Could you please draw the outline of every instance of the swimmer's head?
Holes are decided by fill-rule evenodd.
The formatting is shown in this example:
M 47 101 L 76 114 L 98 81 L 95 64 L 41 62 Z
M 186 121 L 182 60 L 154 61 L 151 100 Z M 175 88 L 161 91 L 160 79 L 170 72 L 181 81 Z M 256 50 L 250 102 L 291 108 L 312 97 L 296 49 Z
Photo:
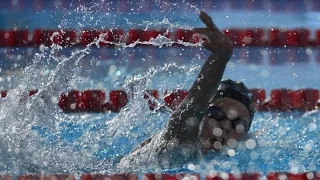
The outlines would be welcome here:
M 216 93 L 215 94 L 212 99 L 210 103 L 209 104 L 209 108 L 211 103 L 212 102 L 216 99 L 220 98 L 225 97 L 231 98 L 240 102 L 244 105 L 246 106 L 250 113 L 250 119 L 249 117 L 250 122 L 249 127 L 251 126 L 253 117 L 254 115 L 254 111 L 252 110 L 252 106 L 251 93 L 247 87 L 241 82 L 234 81 L 229 79 L 225 80 L 223 80 L 221 81 Z
M 209 103 L 208 111 L 202 122 L 200 133 L 201 138 L 203 142 L 204 147 L 210 149 L 219 149 L 220 146 L 225 145 L 229 145 L 233 143 L 241 140 L 245 138 L 251 126 L 254 113 L 251 107 L 252 107 L 251 94 L 247 87 L 241 82 L 236 82 L 229 79 L 227 80 L 222 80 L 215 94 L 212 99 Z

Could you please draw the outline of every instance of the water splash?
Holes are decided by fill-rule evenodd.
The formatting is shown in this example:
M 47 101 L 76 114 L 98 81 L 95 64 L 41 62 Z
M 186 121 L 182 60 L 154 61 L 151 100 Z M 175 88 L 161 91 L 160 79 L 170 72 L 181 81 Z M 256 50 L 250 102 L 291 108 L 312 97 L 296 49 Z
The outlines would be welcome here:
M 104 160 L 99 161 L 95 152 L 97 152 L 105 147 L 110 147 L 118 143 L 119 140 L 130 142 L 118 152 L 120 156 L 129 151 L 147 135 L 151 134 L 155 129 L 159 129 L 163 121 L 154 122 L 154 120 L 163 115 L 155 113 L 146 113 L 148 108 L 147 104 L 143 100 L 143 93 L 149 83 L 156 74 L 164 73 L 170 69 L 173 70 L 187 71 L 188 67 L 180 67 L 174 64 L 169 64 L 157 70 L 152 68 L 140 78 L 134 77 L 126 81 L 124 88 L 129 91 L 134 89 L 134 97 L 128 106 L 128 109 L 121 112 L 108 123 L 99 125 L 108 127 L 108 129 L 102 128 L 91 131 L 94 127 L 90 126 L 81 130 L 78 139 L 67 139 L 62 136 L 66 127 L 62 126 L 63 122 L 67 122 L 61 111 L 56 105 L 59 98 L 59 94 L 69 89 L 76 79 L 76 76 L 80 68 L 80 61 L 90 54 L 93 45 L 99 47 L 100 42 L 110 43 L 122 48 L 130 48 L 142 44 L 152 45 L 160 47 L 167 46 L 171 46 L 174 42 L 164 36 L 159 36 L 147 42 L 143 42 L 137 41 L 131 44 L 108 42 L 104 41 L 104 33 L 97 39 L 88 45 L 83 49 L 73 51 L 69 57 L 57 55 L 65 49 L 57 44 L 47 47 L 42 45 L 39 49 L 40 52 L 34 55 L 33 64 L 24 69 L 24 75 L 19 81 L 19 85 L 15 88 L 9 91 L 6 99 L 2 102 L 0 110 L 1 114 L 0 118 L 2 123 L 1 143 L 3 148 L 2 151 L 1 162 L 8 162 L 0 167 L 1 170 L 16 173 L 25 172 L 35 172 L 44 171 L 48 172 L 79 171 L 77 170 L 89 171 L 97 169 L 102 170 L 115 170 L 111 167 L 118 159 L 117 154 L 109 159 L 104 157 Z M 78 20 L 69 19 L 66 13 L 64 21 L 57 27 L 61 28 L 66 27 L 73 21 L 78 21 L 79 28 L 84 28 L 89 21 L 93 27 L 97 27 L 101 19 L 91 17 L 100 17 L 94 14 L 101 12 L 99 10 L 101 3 L 94 3 L 90 6 L 81 6 L 75 9 L 75 13 L 79 13 Z M 151 25 L 168 25 L 171 27 L 181 27 L 181 25 L 171 23 L 167 20 L 157 23 L 144 22 L 146 29 Z M 37 94 L 29 97 L 26 92 L 31 88 L 35 88 L 38 90 Z M 199 46 L 194 44 L 182 42 L 177 42 L 186 46 Z M 145 123 L 149 124 L 149 128 L 142 129 Z M 93 120 L 97 117 L 85 117 L 89 120 Z M 54 33 L 50 41 L 59 34 Z M 108 154 L 112 147 L 105 150 Z M 82 126 L 87 126 L 82 122 Z M 138 135 L 139 131 L 143 135 Z M 97 138 L 92 141 L 93 137 Z M 97 116 L 100 118 L 104 116 Z
M 72 87 L 77 75 L 78 69 L 81 60 L 91 53 L 93 45 L 99 47 L 99 42 L 112 43 L 104 41 L 103 35 L 83 49 L 72 51 L 70 56 L 63 57 L 56 54 L 64 49 L 56 44 L 50 47 L 40 46 L 40 53 L 35 54 L 32 65 L 27 67 L 24 71 L 24 75 L 17 88 L 10 90 L 8 96 L 1 105 L 0 112 L 1 127 L 0 132 L 1 143 L 0 170 L 14 173 L 42 171 L 49 172 L 90 172 L 94 171 L 103 172 L 116 172 L 115 166 L 123 156 L 127 154 L 138 144 L 155 132 L 160 132 L 169 115 L 168 113 L 152 112 L 148 110 L 148 104 L 142 97 L 149 86 L 158 88 L 163 95 L 164 90 L 177 88 L 188 89 L 199 69 L 199 65 L 183 66 L 172 63 L 150 68 L 145 72 L 126 79 L 123 88 L 132 96 L 129 104 L 119 114 L 71 115 L 63 115 L 56 105 L 59 93 Z M 187 165 L 183 168 L 198 172 L 202 169 L 209 173 L 212 169 L 231 172 L 250 171 L 268 172 L 274 170 L 303 171 L 319 169 L 319 144 L 309 139 L 319 139 L 319 132 L 315 130 L 319 120 L 318 113 L 307 115 L 302 119 L 298 115 L 293 118 L 301 120 L 291 124 L 280 122 L 283 117 L 275 116 L 258 116 L 254 124 L 253 133 L 248 137 L 257 142 L 257 146 L 252 149 L 248 149 L 245 142 L 240 142 L 236 148 L 225 148 L 220 154 L 214 153 L 210 154 L 198 164 Z M 76 20 L 79 29 L 89 26 L 95 28 L 104 28 L 102 17 L 97 14 L 111 9 L 105 6 L 101 3 L 93 3 L 88 6 L 82 6 L 73 11 L 79 15 L 76 19 L 72 19 L 66 14 L 64 20 L 59 27 L 64 28 Z M 140 44 L 154 45 L 160 48 L 177 43 L 186 46 L 199 46 L 199 44 L 193 44 L 182 42 L 174 42 L 164 36 L 160 36 L 147 42 L 138 41 L 129 45 L 122 43 L 114 43 L 119 49 L 135 47 Z M 139 25 L 146 29 L 156 26 L 166 26 L 168 31 L 174 28 L 190 29 L 190 26 L 179 22 L 171 22 L 166 18 L 162 20 L 142 21 Z M 30 88 L 36 88 L 40 91 L 35 95 L 29 98 L 26 92 Z M 304 127 L 298 131 L 299 141 L 295 141 L 297 133 L 293 126 Z M 199 11 L 198 7 L 188 4 L 189 8 Z M 283 163 L 279 162 L 284 160 L 288 168 L 281 169 Z M 311 162 L 309 165 L 305 164 L 297 166 L 298 162 Z M 156 1 L 159 6 L 164 6 L 163 1 Z M 302 121 L 306 120 L 309 124 L 307 129 Z M 230 150 L 234 150 L 236 154 L 230 157 Z M 281 141 L 277 132 L 283 132 Z M 127 25 L 133 25 L 128 18 Z M 170 3 L 171 8 L 178 6 Z M 176 81 L 167 81 L 174 77 Z M 286 154 L 288 148 L 293 151 Z M 144 171 L 136 167 L 138 172 Z M 112 21 L 115 17 L 109 16 Z M 159 143 L 158 138 L 154 143 Z M 272 158 L 277 157 L 279 161 Z M 159 104 L 163 103 L 159 99 Z

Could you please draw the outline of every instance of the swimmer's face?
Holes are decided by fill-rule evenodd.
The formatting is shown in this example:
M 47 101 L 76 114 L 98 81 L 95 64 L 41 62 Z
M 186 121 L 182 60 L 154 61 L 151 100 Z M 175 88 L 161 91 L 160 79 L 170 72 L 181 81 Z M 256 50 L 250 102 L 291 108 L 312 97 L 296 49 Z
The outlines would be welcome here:
M 237 141 L 244 139 L 249 129 L 250 119 L 250 113 L 246 106 L 240 102 L 234 99 L 226 97 L 222 97 L 212 101 L 210 104 L 207 115 L 204 118 L 200 127 L 200 137 L 203 143 L 204 149 L 220 149 L 222 145 L 227 145 L 232 146 L 236 145 Z

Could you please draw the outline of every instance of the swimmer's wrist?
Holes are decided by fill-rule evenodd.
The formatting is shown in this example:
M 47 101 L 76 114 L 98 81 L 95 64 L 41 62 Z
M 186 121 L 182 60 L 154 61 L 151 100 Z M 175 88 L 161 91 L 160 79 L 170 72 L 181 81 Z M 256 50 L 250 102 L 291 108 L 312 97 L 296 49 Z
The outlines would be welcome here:
M 207 49 L 209 50 L 213 53 L 217 53 L 215 54 L 220 55 L 230 56 L 233 52 L 233 45 L 231 41 L 229 40 L 228 42 L 221 45 L 220 46 L 219 48 L 213 49 Z
M 211 51 L 211 53 L 217 56 L 228 59 L 231 57 L 233 51 L 231 50 L 232 51 L 228 50 L 221 50 L 217 51 Z

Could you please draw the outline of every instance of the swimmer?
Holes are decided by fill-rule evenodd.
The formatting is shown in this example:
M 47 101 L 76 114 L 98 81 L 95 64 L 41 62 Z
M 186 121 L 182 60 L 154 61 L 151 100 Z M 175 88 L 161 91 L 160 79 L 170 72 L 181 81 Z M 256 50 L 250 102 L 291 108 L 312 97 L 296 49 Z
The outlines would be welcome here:
M 245 138 L 250 128 L 254 113 L 251 106 L 250 92 L 242 82 L 237 82 L 230 80 L 222 80 L 222 77 L 233 50 L 233 44 L 224 33 L 219 30 L 213 22 L 210 16 L 201 10 L 199 17 L 206 26 L 205 28 L 194 28 L 194 31 L 207 37 L 208 41 L 204 41 L 202 45 L 204 48 L 211 51 L 211 53 L 202 68 L 197 78 L 188 92 L 188 96 L 184 100 L 174 111 L 164 129 L 141 144 L 132 152 L 121 160 L 119 165 L 123 168 L 147 166 L 153 164 L 157 164 L 161 167 L 169 167 L 190 161 L 207 151 L 216 151 L 231 141 L 240 141 Z

